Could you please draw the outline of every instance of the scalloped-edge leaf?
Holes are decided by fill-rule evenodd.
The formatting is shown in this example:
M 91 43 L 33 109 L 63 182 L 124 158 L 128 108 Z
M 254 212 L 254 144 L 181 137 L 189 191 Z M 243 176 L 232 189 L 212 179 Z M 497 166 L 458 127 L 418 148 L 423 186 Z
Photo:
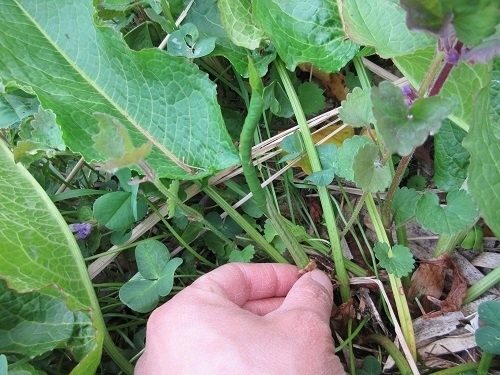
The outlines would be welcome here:
M 410 189 L 406 187 L 402 187 L 397 189 L 393 199 L 391 203 L 391 210 L 400 223 L 405 222 L 414 216 L 415 216 L 416 203 L 420 197 L 419 193 L 413 189 Z
M 354 158 L 360 148 L 368 144 L 372 144 L 373 143 L 368 137 L 355 135 L 351 138 L 345 140 L 342 145 L 338 150 L 337 155 L 337 174 L 341 177 L 347 179 L 345 180 L 354 181 L 354 171 L 353 166 L 354 162 Z
M 393 274 L 397 277 L 402 277 L 408 275 L 413 270 L 415 261 L 409 248 L 401 245 L 396 245 L 391 248 L 385 243 L 378 242 L 373 248 L 375 255 L 379 261 L 380 266 L 386 269 L 389 273 Z
M 5 193 L 0 195 L 0 239 L 2 246 L 0 253 L 0 277 L 7 281 L 10 288 L 18 293 L 30 293 L 44 290 L 45 295 L 56 286 L 57 292 L 50 295 L 63 299 L 68 309 L 88 315 L 92 320 L 93 329 L 73 329 L 73 350 L 83 349 L 79 356 L 80 361 L 71 374 L 93 374 L 100 360 L 105 327 L 89 276 L 79 248 L 68 226 L 48 196 L 31 175 L 22 165 L 14 163 L 12 155 L 3 142 L 0 142 L 0 190 Z M 77 326 L 82 325 L 83 321 L 77 321 Z
M 439 129 L 443 120 L 451 113 L 454 103 L 452 99 L 438 97 L 418 98 L 409 109 L 406 105 L 401 90 L 389 82 L 385 81 L 380 83 L 379 87 L 373 87 L 371 91 L 371 98 L 373 106 L 373 114 L 377 122 L 377 128 L 381 135 L 387 148 L 403 156 L 411 154 L 412 150 L 424 143 L 429 135 L 434 135 Z
M 382 165 L 380 161 L 379 149 L 375 144 L 371 143 L 360 147 L 354 157 L 352 168 L 354 173 L 353 178 L 356 185 L 364 191 L 377 192 L 385 190 L 389 185 L 392 178 L 388 165 Z
M 470 195 L 464 190 L 455 189 L 449 192 L 446 197 L 447 206 L 442 207 L 439 203 L 439 198 L 435 193 L 429 192 L 425 192 L 417 202 L 416 211 L 416 217 L 418 222 L 426 229 L 438 234 L 444 233 L 450 235 L 469 228 L 475 221 L 478 214 L 477 209 Z
M 188 59 L 171 56 L 157 49 L 147 49 L 136 53 L 127 47 L 120 33 L 108 27 L 95 25 L 93 17 L 95 10 L 91 1 L 49 0 L 41 2 L 0 0 L 0 44 L 3 48 L 0 63 L 0 77 L 7 83 L 14 81 L 19 85 L 27 86 L 36 94 L 43 108 L 53 110 L 62 129 L 64 142 L 72 150 L 82 154 L 87 161 L 102 161 L 103 157 L 93 147 L 91 137 L 97 133 L 97 124 L 92 114 L 96 112 L 106 113 L 118 119 L 127 128 L 135 146 L 151 141 L 154 146 L 147 160 L 160 177 L 188 179 L 203 177 L 239 163 L 238 154 L 226 130 L 218 103 L 215 84 Z M 24 39 L 18 35 L 30 35 Z M 61 13 L 54 9 L 65 9 Z
M 339 15 L 339 11 L 336 3 L 331 1 L 323 0 L 310 1 L 306 2 L 299 0 L 253 0 L 252 3 L 255 22 L 262 27 L 270 38 L 280 56 L 289 70 L 294 70 L 299 63 L 309 62 L 325 72 L 337 72 L 348 63 L 359 50 L 359 46 L 346 38 Z
M 370 90 L 364 90 L 356 86 L 351 93 L 347 94 L 346 100 L 342 101 L 341 106 L 339 109 L 339 116 L 344 123 L 354 127 L 363 127 L 371 124 L 375 124 L 375 119 L 373 115 L 371 98 L 370 95 Z
M 436 39 L 420 32 L 410 31 L 406 25 L 405 20 L 406 15 L 404 10 L 394 1 L 386 0 L 341 0 L 342 17 L 346 33 L 353 41 L 361 45 L 374 47 L 378 54 L 383 58 L 391 58 L 397 56 L 410 54 L 420 49 L 436 44 Z

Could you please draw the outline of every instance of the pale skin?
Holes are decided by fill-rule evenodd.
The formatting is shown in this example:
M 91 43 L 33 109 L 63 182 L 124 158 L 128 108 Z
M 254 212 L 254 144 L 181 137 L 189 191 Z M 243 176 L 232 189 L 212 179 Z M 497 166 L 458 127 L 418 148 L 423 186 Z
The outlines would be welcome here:
M 279 264 L 246 264 L 232 263 L 223 266 L 203 276 L 152 313 L 147 325 L 146 348 L 135 369 L 135 375 L 156 374 L 170 374 L 183 375 L 198 374 L 295 375 L 345 374 L 339 359 L 334 353 L 334 345 L 329 325 L 332 302 L 332 285 L 327 275 L 317 269 L 300 276 L 295 266 Z

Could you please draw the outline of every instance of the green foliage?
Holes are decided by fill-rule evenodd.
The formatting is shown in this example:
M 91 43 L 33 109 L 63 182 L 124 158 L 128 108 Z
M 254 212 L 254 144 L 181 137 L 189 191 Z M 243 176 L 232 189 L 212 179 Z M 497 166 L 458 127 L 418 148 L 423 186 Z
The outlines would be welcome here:
M 5 88 L 0 79 L 0 128 L 6 128 L 11 127 L 15 128 L 19 126 L 24 119 L 34 114 L 38 111 L 39 104 L 37 99 L 31 95 L 30 95 L 19 89 Z
M 466 149 L 462 147 L 462 141 L 467 133 L 448 120 L 445 120 L 440 130 L 436 135 L 434 139 L 434 167 L 435 165 L 434 181 L 437 187 L 444 191 L 460 188 L 467 177 L 467 171 L 470 156 Z
M 134 199 L 132 192 L 122 191 L 118 191 L 109 193 L 97 199 L 94 204 L 93 210 L 96 220 L 101 224 L 114 231 L 122 232 L 130 228 L 134 222 L 143 218 L 147 210 L 147 205 L 143 199 Z M 134 218 L 134 210 L 137 216 Z
M 366 356 L 368 357 L 363 358 L 363 365 L 362 369 L 358 370 L 356 370 L 356 375 L 378 375 L 382 373 L 382 367 L 380 363 L 375 357 L 371 356 Z
M 355 42 L 361 45 L 368 46 L 373 46 L 379 55 L 384 58 L 390 58 L 402 55 L 409 55 L 418 50 L 435 44 L 435 40 L 421 33 L 410 31 L 406 25 L 404 20 L 405 16 L 404 11 L 398 4 L 393 1 L 387 0 L 373 0 L 368 2 L 361 0 L 341 0 L 342 16 L 347 35 Z
M 378 242 L 373 249 L 381 267 L 385 268 L 389 273 L 393 274 L 397 277 L 402 277 L 408 275 L 413 270 L 415 261 L 409 248 L 401 245 L 396 245 L 391 248 L 386 243 Z
M 4 330 L 1 342 L 9 343 L 10 347 L 2 349 L 24 353 L 31 350 L 28 355 L 39 354 L 51 347 L 66 347 L 71 350 L 80 363 L 73 373 L 78 374 L 93 373 L 99 363 L 105 329 L 98 303 L 79 249 L 71 232 L 56 208 L 40 186 L 22 165 L 15 164 L 10 153 L 2 142 L 0 142 L 0 189 L 10 194 L 0 194 L 0 219 L 2 250 L 0 254 L 0 277 L 9 283 L 2 285 L 3 306 L 5 310 L 9 301 L 11 318 L 19 315 L 22 310 L 23 321 L 17 320 L 18 324 L 14 324 L 15 320 L 4 321 L 0 324 Z M 39 345 L 29 346 L 37 341 L 22 341 L 34 338 L 33 334 L 35 327 L 39 328 Z M 17 339 L 7 340 L 6 332 L 8 328 L 20 333 Z M 60 325 L 63 315 L 67 320 L 68 326 L 64 327 Z M 39 314 L 50 308 L 54 315 Z M 48 325 L 49 318 L 60 319 Z M 45 305 L 45 310 L 33 306 Z M 2 314 L 2 319 L 7 319 L 8 314 Z
M 251 261 L 255 254 L 255 250 L 253 245 L 249 245 L 244 248 L 245 249 L 239 250 L 235 249 L 231 251 L 230 255 L 229 256 L 229 262 L 242 262 L 247 263 Z
M 254 20 L 264 30 L 271 40 L 281 58 L 285 63 L 288 69 L 293 70 L 299 63 L 310 62 L 323 71 L 330 72 L 339 71 L 355 55 L 359 47 L 345 37 L 337 7 L 332 2 L 321 0 L 306 3 L 298 0 L 256 0 L 252 2 Z
M 495 27 L 500 21 L 500 13 L 498 9 L 498 2 L 495 0 L 482 0 L 471 2 L 467 0 L 461 0 L 452 2 L 445 0 L 432 1 L 420 0 L 402 0 L 401 5 L 407 12 L 407 22 L 410 28 L 425 30 L 441 36 L 446 36 L 450 32 L 447 28 L 451 23 L 457 36 L 465 45 L 474 46 L 478 44 L 485 38 L 494 33 Z
M 487 301 L 480 304 L 478 310 L 479 318 L 484 325 L 478 328 L 475 333 L 475 338 L 479 347 L 486 352 L 493 354 L 500 355 L 500 301 Z
M 44 1 L 43 8 L 32 2 L 27 2 L 22 7 L 9 1 L 1 5 L 3 10 L 0 16 L 4 32 L 0 32 L 0 43 L 6 52 L 0 62 L 0 76 L 7 82 L 13 81 L 32 89 L 45 109 L 50 109 L 55 113 L 67 146 L 73 151 L 81 153 L 87 161 L 101 161 L 106 158 L 92 147 L 91 137 L 97 133 L 97 123 L 92 114 L 98 111 L 113 116 L 127 128 L 134 144 L 139 145 L 151 141 L 154 147 L 147 160 L 160 176 L 184 178 L 200 177 L 239 163 L 237 154 L 223 126 L 223 120 L 216 99 L 215 85 L 192 63 L 185 59 L 170 56 L 158 50 L 148 49 L 137 53 L 128 49 L 120 35 L 109 27 L 96 27 L 93 21 L 94 10 L 90 0 L 79 2 Z M 63 7 L 65 11 L 63 19 L 52 11 Z M 27 33 L 31 38 L 16 38 L 12 35 Z
M 180 56 L 192 59 L 202 57 L 211 53 L 215 48 L 216 37 L 209 37 L 205 39 L 200 39 L 198 30 L 195 25 L 188 23 L 183 25 L 177 30 L 171 33 L 167 43 L 167 49 L 169 53 L 174 56 Z
M 323 90 L 316 84 L 312 82 L 305 82 L 298 87 L 298 94 L 299 100 L 306 115 L 314 114 L 324 108 L 325 103 L 325 99 L 323 95 Z
M 357 86 L 352 92 L 348 94 L 346 100 L 342 101 L 342 105 L 339 109 L 339 116 L 344 123 L 354 127 L 362 127 L 367 126 L 370 124 L 375 124 L 375 119 L 373 115 L 370 94 L 370 90 L 363 90 Z
M 447 206 L 440 207 L 438 196 L 431 192 L 425 192 L 419 199 L 416 206 L 416 217 L 418 221 L 423 227 L 436 233 L 454 234 L 468 228 L 474 223 L 477 218 L 478 213 L 475 205 L 470 196 L 466 191 L 456 189 L 449 192 L 446 197 Z
M 386 148 L 403 156 L 410 154 L 414 148 L 424 143 L 429 134 L 434 135 L 439 129 L 443 120 L 450 114 L 454 103 L 450 100 L 436 97 L 417 99 L 409 109 L 405 104 L 401 90 L 388 82 L 382 82 L 378 88 L 373 86 L 371 96 L 373 107 L 373 114 L 377 122 L 377 128 L 385 142 Z
M 354 158 L 355 156 L 361 148 L 372 143 L 372 142 L 368 137 L 360 136 L 356 136 L 345 140 L 342 145 L 338 150 L 337 163 L 338 175 L 350 181 L 354 181 L 354 168 L 353 170 Z
M 318 172 L 315 172 L 306 177 L 305 181 L 308 181 L 316 185 L 321 186 L 326 186 L 330 184 L 333 180 L 337 169 L 336 163 L 337 157 L 337 147 L 333 144 L 323 144 L 316 147 L 322 168 L 322 170 Z
M 220 16 L 221 22 L 228 35 L 229 39 L 237 46 L 243 47 L 252 50 L 258 48 L 265 36 L 264 32 L 254 24 L 251 12 L 251 0 L 219 0 L 218 5 L 220 12 Z
M 393 199 L 391 203 L 391 209 L 397 219 L 398 222 L 403 223 L 409 220 L 415 216 L 415 211 L 417 202 L 421 196 L 413 189 L 404 187 L 397 190 Z
M 358 187 L 365 191 L 376 192 L 385 190 L 390 184 L 392 177 L 388 165 L 382 165 L 378 148 L 375 144 L 371 143 L 359 148 L 354 157 L 352 166 L 354 174 L 353 179 Z
M 138 272 L 127 282 L 120 288 L 119 295 L 121 301 L 135 311 L 146 313 L 154 309 L 157 305 L 161 297 L 167 296 L 172 291 L 175 270 L 182 264 L 183 260 L 180 258 L 174 258 L 170 259 L 170 254 L 165 245 L 158 241 L 154 240 L 149 240 L 136 246 L 135 254 L 138 268 Z

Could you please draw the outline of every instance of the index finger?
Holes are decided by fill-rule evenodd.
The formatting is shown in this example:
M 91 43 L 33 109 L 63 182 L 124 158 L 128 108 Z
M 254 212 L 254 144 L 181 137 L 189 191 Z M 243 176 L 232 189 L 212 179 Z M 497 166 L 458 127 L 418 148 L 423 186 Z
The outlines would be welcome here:
M 214 293 L 224 297 L 239 306 L 243 306 L 248 301 L 256 300 L 275 297 L 284 297 L 288 292 L 299 277 L 297 267 L 292 265 L 267 263 L 258 264 L 236 263 L 229 263 L 218 268 L 197 279 L 189 288 L 195 288 Z

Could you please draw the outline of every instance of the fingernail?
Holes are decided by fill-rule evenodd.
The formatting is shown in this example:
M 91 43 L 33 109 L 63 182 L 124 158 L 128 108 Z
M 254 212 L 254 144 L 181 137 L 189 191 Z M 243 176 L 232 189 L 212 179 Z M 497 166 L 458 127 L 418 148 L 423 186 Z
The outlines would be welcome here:
M 330 279 L 327 275 L 327 274 L 322 271 L 318 269 L 314 269 L 316 270 L 311 271 L 311 278 L 318 283 L 324 287 L 328 290 L 332 289 L 332 284 Z

